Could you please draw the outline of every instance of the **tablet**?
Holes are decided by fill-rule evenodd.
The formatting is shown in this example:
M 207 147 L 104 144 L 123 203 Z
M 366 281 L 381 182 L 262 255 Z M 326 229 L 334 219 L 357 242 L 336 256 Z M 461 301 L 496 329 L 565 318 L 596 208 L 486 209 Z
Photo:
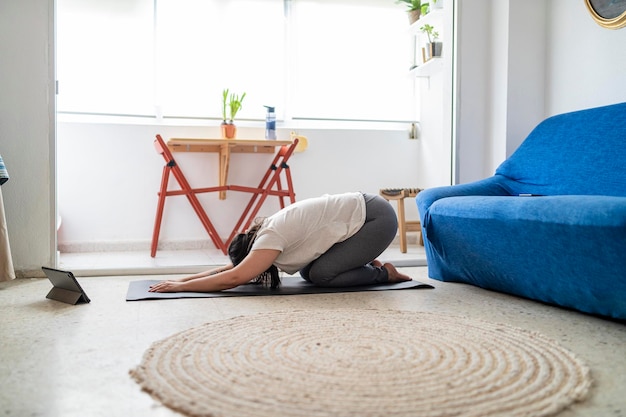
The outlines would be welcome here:
M 54 286 L 47 295 L 46 298 L 55 300 L 71 304 L 86 303 L 91 301 L 79 284 L 72 272 L 55 269 L 52 268 L 42 267 L 42 269 L 52 284 Z

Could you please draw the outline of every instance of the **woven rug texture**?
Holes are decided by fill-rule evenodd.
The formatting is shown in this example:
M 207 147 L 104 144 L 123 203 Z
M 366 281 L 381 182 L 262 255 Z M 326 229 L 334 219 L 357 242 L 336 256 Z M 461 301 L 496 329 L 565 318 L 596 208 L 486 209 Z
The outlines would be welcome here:
M 208 323 L 179 333 L 153 344 L 146 352 L 140 364 L 129 373 L 143 389 L 169 408 L 189 416 L 254 417 L 332 417 L 551 416 L 588 396 L 591 385 L 590 370 L 574 354 L 543 335 L 506 325 L 463 317 L 410 311 L 340 309 L 329 311 L 283 311 L 257 314 Z

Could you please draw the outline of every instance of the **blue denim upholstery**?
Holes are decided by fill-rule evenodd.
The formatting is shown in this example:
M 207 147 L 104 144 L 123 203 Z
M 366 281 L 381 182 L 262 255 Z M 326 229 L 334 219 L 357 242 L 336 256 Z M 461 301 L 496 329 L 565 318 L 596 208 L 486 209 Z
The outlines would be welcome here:
M 626 102 L 554 116 L 539 124 L 512 155 L 498 167 L 494 176 L 472 183 L 428 189 L 419 193 L 416 199 L 420 214 L 430 277 L 434 279 L 467 283 L 589 313 L 626 320 Z M 519 194 L 537 194 L 542 196 L 528 197 Z

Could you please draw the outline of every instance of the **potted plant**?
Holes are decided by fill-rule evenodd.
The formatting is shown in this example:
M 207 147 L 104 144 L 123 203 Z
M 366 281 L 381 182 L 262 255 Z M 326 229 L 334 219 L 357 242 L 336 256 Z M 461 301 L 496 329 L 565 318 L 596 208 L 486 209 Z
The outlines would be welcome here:
M 234 93 L 230 93 L 228 89 L 224 89 L 222 93 L 222 112 L 223 120 L 221 126 L 222 136 L 223 138 L 232 139 L 236 137 L 236 127 L 234 123 L 236 115 L 242 106 L 242 103 L 246 95 L 245 91 L 241 96 Z M 227 118 L 227 109 L 230 111 L 229 118 Z
M 396 3 L 399 4 L 405 3 L 408 8 L 407 12 L 409 17 L 410 24 L 412 24 L 418 20 L 422 14 L 426 14 L 428 7 L 428 2 L 423 5 L 421 4 L 421 0 L 396 0 Z
M 426 24 L 420 27 L 420 31 L 426 34 L 428 38 L 428 42 L 425 49 L 424 58 L 424 62 L 425 62 L 434 57 L 440 57 L 442 52 L 442 42 L 437 42 L 439 35 L 437 31 L 435 31 L 433 26 L 429 24 Z

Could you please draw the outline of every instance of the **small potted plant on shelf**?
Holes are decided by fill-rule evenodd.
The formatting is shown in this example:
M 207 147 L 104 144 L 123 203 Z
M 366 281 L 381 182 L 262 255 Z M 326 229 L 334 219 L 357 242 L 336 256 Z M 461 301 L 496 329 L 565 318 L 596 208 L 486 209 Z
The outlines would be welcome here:
M 407 12 L 409 17 L 410 24 L 414 24 L 418 19 L 419 21 L 420 15 L 425 15 L 428 10 L 428 3 L 422 4 L 421 0 L 396 0 L 396 4 L 405 4 L 408 8 Z
M 236 127 L 234 123 L 236 115 L 242 106 L 242 103 L 246 95 L 245 91 L 241 96 L 234 93 L 230 93 L 228 89 L 224 89 L 222 93 L 222 113 L 223 119 L 221 126 L 222 138 L 231 139 L 236 138 Z M 230 111 L 229 117 L 227 120 L 227 109 Z
M 428 42 L 425 48 L 422 48 L 424 63 L 434 57 L 440 57 L 442 52 L 442 42 L 437 42 L 439 35 L 437 31 L 435 31 L 433 26 L 429 24 L 426 24 L 420 27 L 420 31 L 426 34 L 428 38 Z

